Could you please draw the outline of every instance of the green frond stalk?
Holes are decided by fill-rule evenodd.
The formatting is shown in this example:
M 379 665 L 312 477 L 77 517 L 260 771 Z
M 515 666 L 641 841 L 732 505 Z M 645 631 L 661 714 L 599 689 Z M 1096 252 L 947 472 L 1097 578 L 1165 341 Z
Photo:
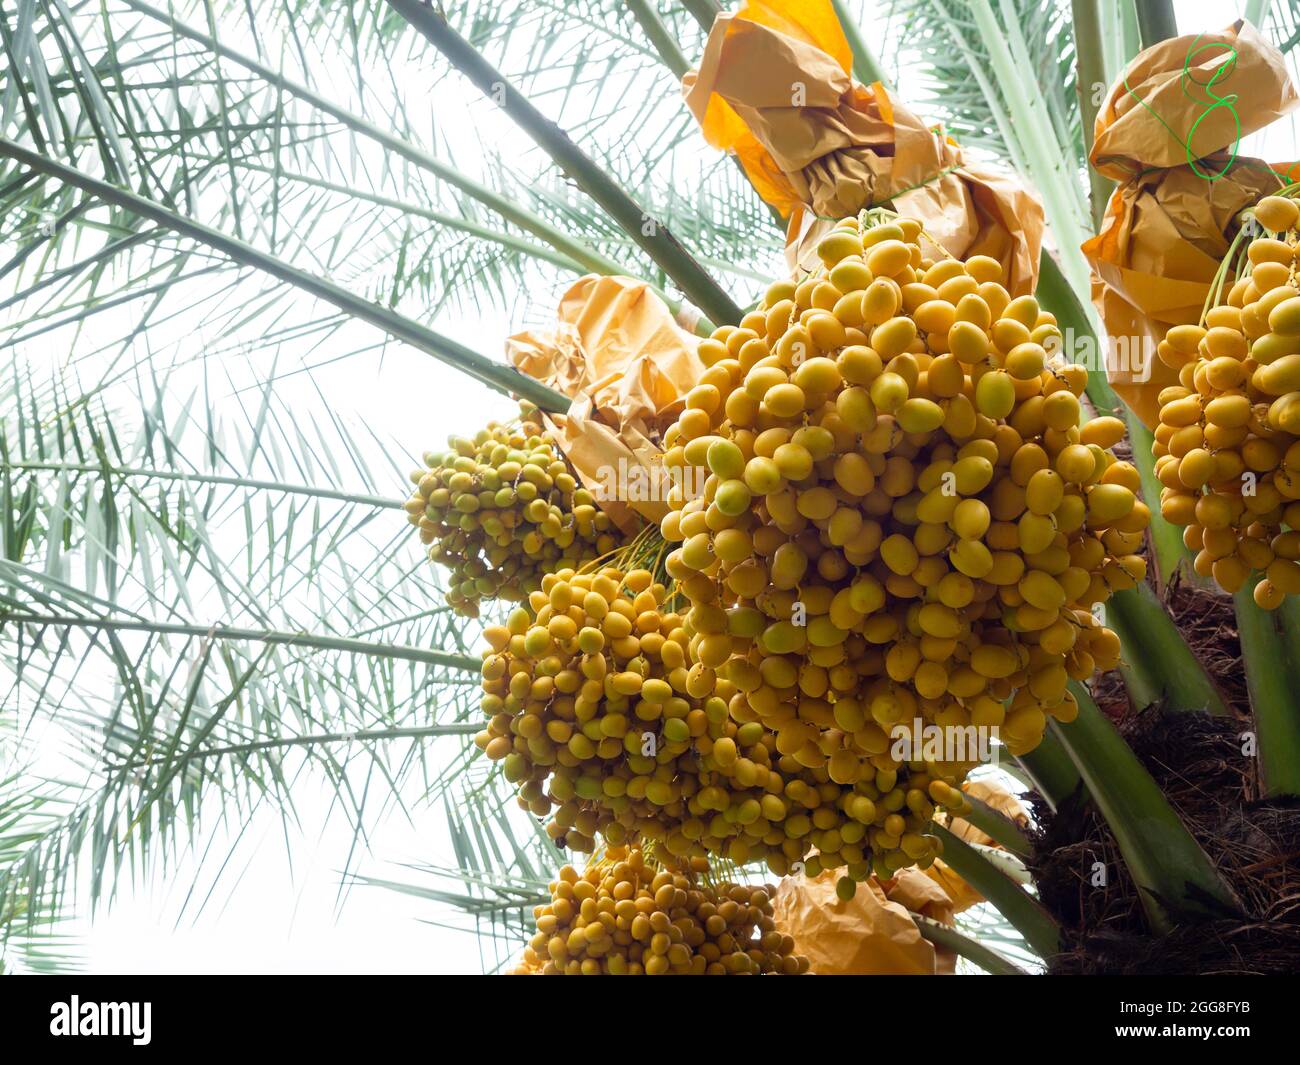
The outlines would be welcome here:
M 1136 587 L 1114 593 L 1106 605 L 1106 615 L 1124 645 L 1126 659 L 1134 669 L 1139 663 L 1152 688 L 1164 698 L 1170 709 L 1204 711 L 1216 716 L 1225 715 L 1229 712 L 1222 693 L 1185 641 L 1165 608 L 1148 584 L 1141 582 Z
M 9 140 L 0 137 L 0 156 L 9 158 L 35 171 L 91 194 L 98 199 L 152 221 L 219 252 L 240 265 L 258 270 L 335 306 L 348 315 L 372 325 L 507 395 L 515 394 L 550 412 L 563 412 L 571 405 L 568 398 L 512 367 L 490 359 L 443 335 L 334 283 L 314 276 L 242 241 L 183 216 L 148 199 L 43 156 Z
M 1079 771 L 1092 798 L 1114 836 L 1127 867 L 1138 888 L 1148 921 L 1155 932 L 1165 934 L 1181 921 L 1239 913 L 1239 902 L 1135 754 L 1097 707 L 1085 687 L 1073 681 L 1069 686 L 1079 705 L 1078 718 L 1066 725 L 1050 721 L 1048 729 L 1059 737 Z
M 1136 4 L 1131 0 L 1097 0 L 1105 65 L 1105 79 L 1108 84 L 1117 80 L 1121 72 L 1142 48 L 1136 12 Z
M 1286 596 L 1278 609 L 1281 615 L 1281 624 L 1289 658 L 1300 662 L 1300 596 Z
M 1254 602 L 1253 591 L 1256 580 L 1250 580 L 1234 596 L 1239 637 L 1255 728 L 1260 775 L 1264 796 L 1300 795 L 1300 692 L 1295 683 L 1300 672 L 1299 648 L 1289 637 L 1300 631 L 1295 624 L 1298 609 L 1290 599 L 1275 611 L 1264 611 Z
M 469 722 L 419 727 L 365 729 L 349 732 L 333 732 L 281 738 L 181 752 L 171 757 L 162 757 L 107 766 L 108 771 L 113 772 L 181 762 L 234 757 L 259 752 L 345 743 L 367 743 L 409 739 L 418 740 L 457 736 L 473 736 L 483 731 L 481 724 Z
M 1024 976 L 1029 974 L 1024 970 L 974 939 L 950 927 L 919 914 L 911 914 L 921 936 L 936 946 L 965 958 L 992 975 Z
M 625 0 L 625 4 L 646 36 L 647 39 L 664 64 L 676 78 L 680 79 L 691 68 L 691 64 L 649 0 Z
M 1083 290 L 1087 283 L 1087 269 L 1079 248 L 1085 237 L 1081 222 L 1082 195 L 1067 163 L 1067 156 L 1046 114 L 1042 93 L 1033 81 L 1032 64 L 1019 37 L 1018 23 L 1013 12 L 1008 19 L 1005 33 L 998 23 L 989 0 L 969 0 L 969 13 L 987 48 L 993 73 L 1005 94 L 1011 125 L 1018 131 L 1029 174 L 1025 175 L 1034 182 L 1043 198 L 1048 221 L 1064 256 L 1063 271 L 1072 287 Z
M 1173 7 L 1172 0 L 1142 0 L 1135 4 L 1137 19 L 1142 47 L 1146 49 L 1164 40 L 1178 37 L 1177 22 Z
M 691 69 L 691 64 L 649 0 L 624 0 L 654 50 L 667 69 L 680 81 L 684 74 Z M 785 221 L 778 210 L 758 196 L 760 201 L 778 229 L 784 233 Z M 730 160 L 751 188 L 749 177 L 737 156 L 729 154 Z M 699 259 L 703 265 L 711 265 L 706 259 Z
M 431 221 L 442 227 L 460 232 L 477 239 L 551 264 L 575 274 L 582 274 L 585 268 L 582 264 L 547 245 L 537 244 L 508 232 L 480 224 L 470 219 L 435 210 L 395 198 L 367 192 L 334 182 L 278 167 L 272 167 L 241 161 L 240 169 L 262 173 L 349 197 L 356 201 L 370 203 Z
M 1268 17 L 1271 4 L 1271 0 L 1247 0 L 1244 13 L 1245 19 L 1258 29 L 1263 30 L 1265 22 Z
M 440 52 L 485 95 L 492 100 L 582 188 L 664 272 L 693 303 L 716 324 L 738 324 L 744 312 L 692 256 L 664 224 L 650 215 L 557 125 L 548 119 L 467 41 L 452 29 L 444 15 L 418 0 L 387 0 L 388 4 Z
M 1159 702 L 1162 695 L 1161 681 L 1153 672 L 1155 665 L 1143 654 L 1130 652 L 1140 638 L 1132 633 L 1123 611 L 1107 610 L 1106 621 L 1120 639 L 1122 656 L 1117 668 L 1124 683 L 1130 705 L 1135 709 L 1140 710 Z
M 1082 790 L 1082 779 L 1068 752 L 1051 730 L 1045 732 L 1039 746 L 1029 753 L 1015 756 L 1015 761 L 1029 778 L 1035 789 L 1044 799 L 1054 812 Z
M 1041 251 L 1039 274 L 1035 295 L 1042 307 L 1055 316 L 1059 327 L 1066 336 L 1072 335 L 1078 343 L 1090 341 L 1103 368 L 1108 357 L 1102 338 L 1098 336 L 1088 311 L 1077 292 L 1066 277 L 1057 258 L 1045 248 Z M 1100 415 L 1122 417 L 1125 407 L 1112 388 L 1103 369 L 1090 369 L 1086 395 Z
M 719 0 L 683 0 L 683 6 L 693 17 L 706 33 L 710 30 L 716 17 L 723 9 Z
M 1049 959 L 1061 950 L 1061 933 L 1057 922 L 1041 904 L 970 845 L 942 826 L 935 824 L 929 829 L 942 840 L 942 860 L 1001 913 L 1024 938 L 1027 944 L 1044 959 Z
M 1144 586 L 1117 593 L 1108 604 L 1108 616 L 1116 617 L 1132 642 L 1124 644 L 1153 674 L 1149 690 L 1131 691 L 1136 705 L 1145 705 L 1155 692 L 1177 693 L 1178 705 L 1190 708 L 1209 708 L 1213 713 L 1227 712 L 1216 687 L 1187 647 L 1167 611 Z M 1132 460 L 1141 477 L 1143 494 L 1151 512 L 1149 531 L 1157 578 L 1164 583 L 1181 569 L 1189 569 L 1190 557 L 1179 529 L 1163 518 L 1159 511 L 1160 485 L 1155 475 L 1150 432 L 1114 392 L 1101 369 L 1089 373 L 1088 397 L 1100 414 L 1122 417 L 1128 427 L 1132 448 Z M 1089 316 L 1053 258 L 1046 250 L 1042 255 L 1038 293 L 1042 305 L 1054 313 L 1063 332 L 1080 340 L 1091 338 L 1092 349 L 1103 362 L 1108 356 Z
M 369 641 L 307 633 L 240 628 L 217 625 L 206 626 L 66 615 L 40 614 L 0 610 L 0 625 L 19 624 L 36 628 L 46 626 L 89 629 L 110 632 L 132 631 L 164 635 L 250 642 L 311 650 L 336 651 L 379 658 L 405 660 L 452 669 L 477 675 L 481 668 L 481 660 L 476 656 L 377 641 Z
M 857 80 L 865 85 L 879 82 L 888 87 L 890 82 L 878 59 L 864 37 L 860 28 L 850 14 L 843 0 L 832 0 L 832 5 L 841 27 L 849 44 L 853 59 L 853 73 Z
M 973 795 L 967 795 L 966 799 L 971 808 L 970 812 L 962 814 L 960 818 L 980 829 L 1008 851 L 1022 858 L 1028 858 L 1033 852 L 1033 843 L 1023 829 L 1008 817 Z
M 1094 138 L 1095 121 L 1099 108 L 1097 87 L 1108 87 L 1109 81 L 1105 68 L 1105 52 L 1102 36 L 1098 0 L 1072 0 L 1076 71 L 1076 94 L 1080 111 L 1085 158 L 1090 154 Z M 1088 165 L 1090 211 L 1094 228 L 1100 227 L 1114 184 Z
M 26 460 L 22 458 L 8 459 L 0 457 L 0 471 L 38 471 L 100 475 L 106 478 L 135 478 L 185 483 L 218 485 L 316 498 L 386 509 L 402 509 L 405 501 L 380 496 L 234 476 L 194 473 L 161 469 Z
M 1192 566 L 1193 556 L 1183 540 L 1182 529 L 1163 517 L 1159 504 L 1162 486 L 1155 472 L 1152 432 L 1131 409 L 1125 405 L 1122 415 L 1127 427 L 1133 463 L 1140 475 L 1142 496 L 1150 510 L 1150 523 L 1147 530 L 1157 586 L 1163 589 L 1179 574 L 1197 584 L 1201 579 L 1195 573 Z

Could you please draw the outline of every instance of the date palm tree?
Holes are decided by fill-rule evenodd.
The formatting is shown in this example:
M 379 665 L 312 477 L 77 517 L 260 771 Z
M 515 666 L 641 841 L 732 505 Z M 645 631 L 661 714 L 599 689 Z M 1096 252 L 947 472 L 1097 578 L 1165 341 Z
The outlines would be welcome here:
M 257 5 L 151 0 L 0 0 L 0 340 L 8 357 L 0 381 L 0 653 L 9 690 L 0 717 L 0 940 L 23 968 L 69 963 L 58 920 L 81 894 L 107 907 L 125 878 L 174 863 L 183 849 L 267 806 L 293 821 L 295 790 L 324 779 L 358 839 L 417 794 L 420 815 L 445 824 L 456 862 L 370 883 L 415 893 L 461 913 L 483 937 L 488 968 L 514 954 L 544 883 L 564 858 L 476 753 L 476 629 L 450 613 L 400 510 L 407 471 L 420 447 L 509 411 L 506 393 L 561 411 L 568 399 L 516 372 L 478 341 L 478 321 L 545 322 L 563 286 L 585 272 L 642 277 L 693 327 L 734 321 L 781 266 L 782 228 L 736 166 L 706 147 L 677 90 L 719 8 L 712 0 L 524 0 L 506 5 L 328 0 Z M 1094 331 L 1079 241 L 1091 231 L 1109 189 L 1085 167 L 1092 82 L 1112 80 L 1142 43 L 1173 32 L 1168 5 L 1059 0 L 898 0 L 872 8 L 836 0 L 863 82 L 908 70 L 917 101 L 969 146 L 1012 165 L 1043 194 L 1056 253 L 1045 257 L 1040 297 L 1069 325 Z M 1106 841 L 1142 932 L 1157 937 L 1249 909 L 1153 776 L 1080 687 L 1081 715 L 1017 768 L 1055 814 L 1050 839 L 1031 838 L 988 810 L 973 816 L 1032 869 L 1045 866 L 1069 825 Z M 1034 895 L 952 838 L 947 857 L 992 903 L 949 942 L 987 969 L 1083 949 L 1093 928 L 1061 910 L 1045 881 Z M 1179 631 L 1160 588 L 1145 586 L 1115 598 L 1110 623 L 1125 636 L 1127 701 L 1227 721 L 1231 706 Z M 1262 681 L 1251 685 L 1268 795 L 1300 792 L 1300 704 Z M 395 418 L 434 410 L 456 424 L 362 424 L 337 410 L 380 364 L 397 364 L 410 384 L 390 405 Z M 1241 628 L 1252 633 L 1247 669 L 1300 648 L 1241 604 Z M 1289 48 L 1300 24 L 1294 4 L 1252 2 L 1250 15 Z M 1165 578 L 1182 563 L 1181 540 L 1157 522 L 1150 547 Z M 1101 378 L 1089 392 L 1096 408 L 1123 410 Z M 437 395 L 451 387 L 475 406 L 470 418 Z M 1135 457 L 1150 450 L 1147 431 L 1130 418 Z

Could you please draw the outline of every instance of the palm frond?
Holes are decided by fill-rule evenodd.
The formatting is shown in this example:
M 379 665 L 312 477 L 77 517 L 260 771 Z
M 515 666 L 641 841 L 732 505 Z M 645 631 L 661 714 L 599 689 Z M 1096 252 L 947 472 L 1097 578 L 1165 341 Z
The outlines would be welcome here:
M 929 117 L 939 118 L 962 142 L 989 156 L 1007 159 L 1042 197 L 1048 222 L 1062 260 L 1062 269 L 1076 291 L 1087 291 L 1087 267 L 1078 248 L 1091 228 L 1083 135 L 1076 91 L 1069 2 L 1057 0 L 1045 5 L 1011 0 L 975 0 L 956 4 L 950 0 L 893 0 L 889 6 L 893 35 L 890 66 L 907 66 L 922 91 L 916 106 Z
M 443 799 L 451 852 L 443 864 L 425 863 L 405 866 L 401 879 L 367 876 L 356 876 L 355 883 L 425 899 L 431 904 L 428 921 L 475 935 L 482 972 L 498 972 L 517 956 L 534 930 L 532 909 L 550 900 L 547 884 L 556 877 L 566 858 L 534 820 L 519 810 L 508 788 L 498 787 L 499 777 L 476 784 L 468 775 Z
M 228 363 L 224 382 L 203 359 L 162 372 L 156 364 L 136 368 L 123 382 L 82 392 L 71 373 L 49 379 L 18 373 L 0 405 L 0 498 L 4 535 L 0 574 L 0 664 L 5 716 L 22 723 L 11 745 L 23 792 L 39 801 L 40 823 L 6 845 L 0 869 L 0 911 L 26 933 L 40 932 L 42 915 L 56 911 L 74 874 L 85 872 L 92 901 L 112 896 L 122 874 L 172 862 L 214 809 L 218 820 L 237 819 L 264 798 L 294 819 L 290 782 L 305 767 L 335 787 L 343 814 L 359 824 L 383 811 L 369 809 L 356 786 L 360 774 L 374 774 L 396 798 L 410 780 L 434 797 L 454 779 L 424 757 L 428 743 L 460 745 L 471 758 L 476 696 L 472 634 L 442 606 L 391 495 L 403 480 L 396 467 L 376 473 L 373 442 L 295 410 L 266 386 L 253 393 Z M 140 406 L 126 419 L 113 401 L 133 396 Z

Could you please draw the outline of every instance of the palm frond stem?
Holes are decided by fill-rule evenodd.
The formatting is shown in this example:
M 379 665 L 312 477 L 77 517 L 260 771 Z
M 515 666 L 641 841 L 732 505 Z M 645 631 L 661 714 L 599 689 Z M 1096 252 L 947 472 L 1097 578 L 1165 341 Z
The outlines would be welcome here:
M 976 797 L 969 794 L 966 799 L 972 809 L 960 815 L 962 819 L 980 829 L 996 842 L 1018 857 L 1027 858 L 1033 853 L 1033 844 L 1024 830 L 1007 816 Z
M 1173 7 L 1172 0 L 1142 0 L 1142 2 L 1134 4 L 1143 49 L 1149 48 L 1162 41 L 1178 36 L 1177 22 Z
M 307 87 L 288 79 L 272 68 L 219 42 L 214 36 L 188 25 L 144 0 L 121 0 L 132 10 L 164 23 L 176 34 L 202 45 L 215 55 L 245 68 L 273 87 L 306 103 L 316 110 L 338 121 L 354 132 L 372 140 L 460 191 L 531 234 L 588 271 L 605 275 L 636 275 L 636 271 L 603 255 L 509 198 L 463 174 L 454 167 L 425 150 L 337 104 Z
M 851 17 L 844 0 L 832 0 L 832 5 L 851 50 L 853 62 L 853 73 L 859 82 L 868 86 L 878 81 L 889 89 L 890 80 L 862 33 L 855 19 Z
M 223 758 L 267 750 L 317 746 L 336 743 L 369 742 L 408 739 L 426 739 L 456 736 L 473 736 L 483 731 L 482 724 L 467 722 L 417 727 L 364 729 L 348 732 L 333 732 L 280 738 L 180 752 L 171 757 L 154 758 L 117 764 L 109 763 L 104 766 L 105 772 L 119 772 L 179 761 L 191 761 L 215 758 Z
M 1300 612 L 1289 600 L 1276 610 L 1264 611 L 1254 601 L 1255 580 L 1248 581 L 1234 596 L 1237 625 L 1254 723 L 1261 781 L 1264 795 L 1271 797 L 1300 796 L 1300 690 L 1295 683 L 1300 672 L 1300 661 L 1290 636 L 1300 631 L 1296 624 Z
M 950 927 L 919 914 L 913 913 L 912 917 L 922 937 L 936 946 L 961 956 L 993 975 L 1028 976 L 1026 971 L 995 952 L 978 941 Z
M 1099 109 L 1097 101 L 1099 88 L 1107 86 L 1098 4 L 1096 0 L 1072 0 L 1076 71 L 1076 94 L 1080 111 L 1085 159 L 1091 151 L 1094 137 L 1095 120 Z M 1101 225 L 1114 183 L 1088 165 L 1090 211 L 1094 228 Z
M 419 0 L 387 0 L 388 4 L 474 84 L 486 96 L 496 102 L 513 121 L 622 228 L 699 309 L 716 324 L 738 324 L 743 311 L 693 257 L 663 222 L 650 215 L 593 159 L 503 76 L 477 49 L 451 27 L 444 14 Z
M 230 486 L 254 490 L 305 496 L 379 508 L 400 509 L 405 505 L 403 500 L 374 495 L 353 493 L 304 485 L 223 475 L 205 474 L 161 469 L 27 460 L 22 458 L 10 459 L 0 458 L 0 470 L 98 474 L 106 477 L 135 478 Z
M 478 657 L 380 641 L 369 641 L 309 633 L 230 627 L 215 624 L 208 626 L 68 615 L 40 614 L 0 609 L 0 626 L 18 624 L 30 627 L 72 627 L 114 632 L 130 631 L 166 635 L 252 642 L 269 645 L 280 645 L 311 650 L 337 651 L 379 658 L 406 660 L 478 674 L 482 663 Z
M 1144 579 L 1134 587 L 1116 591 L 1106 603 L 1106 615 L 1113 623 L 1124 644 L 1130 664 L 1140 661 L 1145 674 L 1170 708 L 1201 711 L 1217 716 L 1226 716 L 1229 712 L 1221 690 L 1185 641 L 1163 603 Z
M 942 842 L 942 860 L 986 899 L 1014 926 L 1033 950 L 1045 959 L 1049 959 L 1061 950 L 1061 933 L 1057 922 L 1039 902 L 970 845 L 941 825 L 932 824 L 930 829 Z
M 716 17 L 723 9 L 719 0 L 683 0 L 683 7 L 687 10 L 706 33 L 710 30 Z
M 546 411 L 561 412 L 569 408 L 568 398 L 516 369 L 486 357 L 390 309 L 373 302 L 340 285 L 312 275 L 238 239 L 183 216 L 155 202 L 49 158 L 5 138 L 0 138 L 0 157 L 8 157 L 47 176 L 90 193 L 101 200 L 137 214 L 218 251 L 239 264 L 260 271 L 307 292 L 470 375 L 500 392 L 521 396 Z
M 1165 934 L 1179 921 L 1238 913 L 1239 902 L 1137 756 L 1099 709 L 1084 686 L 1072 681 L 1069 686 L 1079 706 L 1078 716 L 1068 724 L 1049 721 L 1049 729 L 1059 737 L 1077 767 L 1099 812 L 1108 824 L 1141 897 L 1147 919 L 1154 931 Z
M 1082 781 L 1078 771 L 1060 740 L 1050 730 L 1045 732 L 1039 746 L 1029 753 L 1015 756 L 1015 762 L 1029 778 L 1035 788 L 1054 812 L 1080 792 Z

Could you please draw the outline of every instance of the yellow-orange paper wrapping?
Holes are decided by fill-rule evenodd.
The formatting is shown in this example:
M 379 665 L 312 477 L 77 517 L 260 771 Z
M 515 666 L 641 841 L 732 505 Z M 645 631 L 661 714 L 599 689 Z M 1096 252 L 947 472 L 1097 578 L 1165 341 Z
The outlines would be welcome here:
M 704 369 L 696 353 L 696 338 L 678 327 L 669 308 L 645 283 L 624 277 L 587 275 L 574 284 L 561 298 L 555 329 L 519 333 L 507 340 L 507 356 L 516 367 L 574 399 L 568 412 L 545 418 L 583 484 L 594 493 L 599 505 L 626 534 L 636 531 L 642 519 L 657 522 L 666 511 L 660 434 L 681 409 L 683 395 L 693 387 Z
M 822 975 L 926 975 L 955 972 L 955 958 L 949 952 L 939 951 L 921 935 L 909 911 L 951 926 L 953 921 L 952 904 L 938 885 L 916 869 L 903 869 L 892 879 L 883 882 L 874 877 L 859 885 L 854 898 L 846 902 L 837 896 L 834 886 L 840 874 L 829 870 L 814 878 L 786 877 L 779 883 L 773 902 L 778 929 L 794 937 L 797 951 L 810 959 L 812 973 Z
M 1219 97 L 1234 96 L 1243 136 L 1264 126 L 1296 107 L 1297 95 L 1281 55 L 1247 23 L 1238 21 L 1222 32 L 1166 40 L 1139 54 L 1111 89 L 1097 117 L 1091 163 L 1101 173 L 1120 183 L 1111 197 L 1100 233 L 1081 246 L 1094 271 L 1092 295 L 1108 334 L 1112 386 L 1150 428 L 1157 423 L 1159 391 L 1177 380 L 1177 372 L 1153 357 L 1147 367 L 1139 354 L 1144 343 L 1151 352 L 1170 326 L 1198 321 L 1218 266 L 1238 228 L 1237 213 L 1283 184 L 1273 168 L 1256 158 L 1238 158 L 1228 166 L 1238 133 L 1232 107 L 1217 107 L 1207 112 L 1204 89 L 1183 85 L 1184 67 L 1190 52 L 1189 76 L 1205 87 L 1234 48 L 1237 66 L 1212 84 L 1212 92 Z M 1198 160 L 1195 168 L 1187 163 L 1187 148 L 1182 141 L 1200 118 L 1192 146 Z M 1206 180 L 1226 169 L 1222 179 Z
M 1031 292 L 1036 282 L 1044 218 L 1039 201 L 1012 177 L 965 162 L 960 146 L 898 103 L 879 83 L 866 87 L 852 80 L 850 50 L 829 0 L 747 0 L 736 13 L 717 16 L 699 66 L 682 79 L 687 103 L 711 146 L 735 153 L 762 197 L 790 219 L 786 252 L 792 269 L 809 262 L 817 241 L 834 220 L 885 201 L 922 221 L 928 235 L 947 252 L 963 258 L 981 253 L 1000 260 L 1013 295 Z

